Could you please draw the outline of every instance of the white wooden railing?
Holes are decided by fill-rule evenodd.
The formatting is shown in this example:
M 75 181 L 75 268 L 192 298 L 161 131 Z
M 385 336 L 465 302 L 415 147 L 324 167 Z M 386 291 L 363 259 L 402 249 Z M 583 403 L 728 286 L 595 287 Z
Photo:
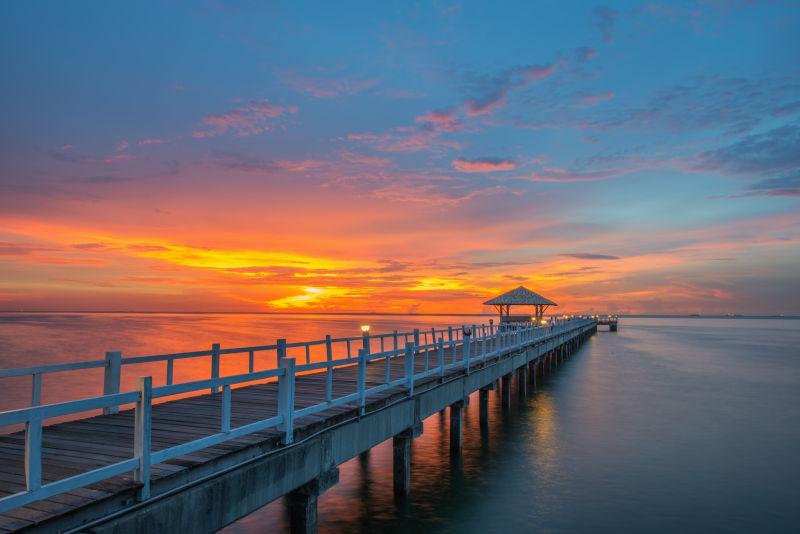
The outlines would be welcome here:
M 433 376 L 444 376 L 449 370 L 460 369 L 469 374 L 472 365 L 525 345 L 551 339 L 585 328 L 595 322 L 590 319 L 578 319 L 543 328 L 529 323 L 495 328 L 495 324 L 452 327 L 437 330 L 371 335 L 367 332 L 358 337 L 333 339 L 327 335 L 325 340 L 288 344 L 282 339 L 274 345 L 227 349 L 214 345 L 211 350 L 128 358 L 122 358 L 120 352 L 108 352 L 105 360 L 0 370 L 0 377 L 33 376 L 32 407 L 0 412 L 0 427 L 25 424 L 25 490 L 0 499 L 0 513 L 43 499 L 132 471 L 140 486 L 139 499 L 147 499 L 150 494 L 150 472 L 151 466 L 216 444 L 269 428 L 277 428 L 283 435 L 284 445 L 293 442 L 294 420 L 343 404 L 355 403 L 363 413 L 367 397 L 390 388 L 403 387 L 409 396 L 413 395 L 415 381 Z M 101 409 L 106 413 L 114 413 L 125 404 L 135 404 L 133 457 L 64 479 L 46 483 L 42 482 L 42 428 L 45 420 Z M 157 399 L 192 393 L 207 391 L 222 395 L 220 432 L 168 448 L 152 451 L 151 442 L 152 406 Z M 104 394 L 101 396 L 39 406 L 42 374 L 104 366 Z M 278 380 L 278 406 L 276 415 L 234 428 L 231 424 L 231 389 L 266 380 Z M 154 387 L 150 376 L 138 378 L 137 390 L 119 393 L 120 372 L 122 365 L 165 361 L 167 366 L 166 385 Z M 326 370 L 325 401 L 299 409 L 295 409 L 295 378 L 297 373 Z M 212 357 L 210 379 L 173 384 L 172 370 L 175 359 Z M 333 369 L 344 366 L 357 366 L 357 383 L 355 392 L 333 398 Z M 249 354 L 249 373 L 219 377 L 221 356 L 242 353 Z M 384 381 L 376 386 L 366 388 L 366 367 L 369 362 L 382 360 L 385 364 Z M 255 372 L 253 353 L 276 350 L 277 367 Z M 327 358 L 323 361 L 311 362 L 309 346 L 325 344 Z M 403 376 L 391 376 L 391 359 L 405 355 Z M 305 364 L 297 365 L 295 358 L 287 357 L 286 349 L 305 347 Z M 334 344 L 346 347 L 346 356 L 334 358 Z M 351 352 L 353 341 L 362 343 L 355 357 Z M 416 372 L 415 363 L 420 357 L 424 363 L 422 372 Z M 382 350 L 373 353 L 370 348 L 378 339 Z M 385 348 L 385 340 L 391 340 L 392 348 Z

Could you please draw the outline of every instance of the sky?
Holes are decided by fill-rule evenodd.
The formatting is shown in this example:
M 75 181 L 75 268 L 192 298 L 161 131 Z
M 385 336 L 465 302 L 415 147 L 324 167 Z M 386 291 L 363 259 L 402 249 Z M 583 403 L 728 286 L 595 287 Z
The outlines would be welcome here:
M 2 2 L 0 17 L 0 310 L 307 311 L 426 313 L 480 313 L 485 299 L 522 284 L 556 301 L 564 312 L 800 314 L 800 1 L 501 2 L 205 2 Z

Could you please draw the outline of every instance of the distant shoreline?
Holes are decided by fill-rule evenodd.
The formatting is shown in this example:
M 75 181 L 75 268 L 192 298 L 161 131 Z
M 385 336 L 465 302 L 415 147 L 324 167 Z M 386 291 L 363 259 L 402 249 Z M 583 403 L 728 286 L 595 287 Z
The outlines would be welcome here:
M 147 311 L 125 310 L 114 311 L 106 310 L 70 310 L 0 310 L 0 314 L 121 314 L 160 315 L 274 315 L 317 316 L 323 315 L 334 316 L 406 316 L 433 317 L 448 316 L 471 317 L 492 317 L 498 315 L 495 313 L 411 313 L 389 312 L 368 312 L 350 311 L 346 312 L 274 311 Z M 709 315 L 687 314 L 616 314 L 621 318 L 671 318 L 694 319 L 788 319 L 793 320 L 800 319 L 800 315 Z M 590 312 L 585 314 L 607 315 L 604 313 Z M 581 315 L 576 313 L 569 313 L 575 315 Z

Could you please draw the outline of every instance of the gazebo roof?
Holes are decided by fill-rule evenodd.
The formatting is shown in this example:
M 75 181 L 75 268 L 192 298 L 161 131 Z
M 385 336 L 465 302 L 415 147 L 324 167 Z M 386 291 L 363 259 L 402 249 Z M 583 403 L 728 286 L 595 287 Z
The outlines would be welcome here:
M 522 286 L 502 294 L 483 303 L 486 305 L 542 305 L 557 306 L 556 303 Z

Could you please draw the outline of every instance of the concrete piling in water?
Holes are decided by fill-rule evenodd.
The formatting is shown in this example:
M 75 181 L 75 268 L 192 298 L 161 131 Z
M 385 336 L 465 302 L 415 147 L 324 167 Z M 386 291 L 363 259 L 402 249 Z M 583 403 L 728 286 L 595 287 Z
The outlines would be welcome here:
M 501 383 L 501 400 L 502 408 L 505 410 L 509 409 L 511 404 L 511 384 L 512 374 L 507 374 L 502 376 Z
M 410 493 L 411 481 L 411 447 L 413 438 L 421 436 L 423 428 L 421 422 L 413 427 L 406 429 L 393 437 L 393 484 L 394 496 L 396 500 L 401 500 L 407 497 Z
M 312 534 L 317 532 L 317 509 L 318 497 L 325 491 L 338 482 L 339 478 L 339 468 L 334 468 L 318 478 L 312 480 L 287 494 L 287 502 L 289 511 L 290 531 L 294 534 Z
M 488 409 L 488 402 L 489 390 L 494 388 L 492 383 L 492 387 L 484 387 L 479 390 L 479 415 L 480 427 L 482 432 L 488 430 L 488 420 L 489 416 Z
M 460 454 L 462 447 L 462 438 L 463 434 L 462 430 L 464 401 L 459 401 L 450 405 L 450 452 Z
M 527 382 L 528 384 L 527 372 L 528 368 L 527 365 L 524 365 L 519 368 L 517 372 L 518 394 L 519 398 L 523 399 L 527 397 Z

